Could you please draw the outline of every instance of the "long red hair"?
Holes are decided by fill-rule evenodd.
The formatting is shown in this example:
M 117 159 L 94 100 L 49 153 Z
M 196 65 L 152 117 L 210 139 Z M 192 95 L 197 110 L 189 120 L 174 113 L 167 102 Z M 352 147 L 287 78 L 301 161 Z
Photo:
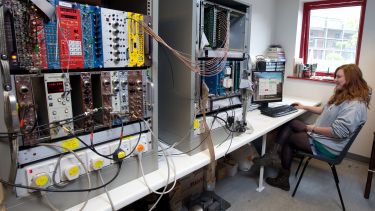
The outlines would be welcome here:
M 333 104 L 338 105 L 347 100 L 358 100 L 365 103 L 368 108 L 369 104 L 371 95 L 371 88 L 367 84 L 363 77 L 362 73 L 359 67 L 355 64 L 346 64 L 337 68 L 334 75 L 335 79 L 337 72 L 341 69 L 343 70 L 346 82 L 343 87 L 343 89 L 337 90 L 336 88 L 334 93 L 328 102 L 329 105 Z

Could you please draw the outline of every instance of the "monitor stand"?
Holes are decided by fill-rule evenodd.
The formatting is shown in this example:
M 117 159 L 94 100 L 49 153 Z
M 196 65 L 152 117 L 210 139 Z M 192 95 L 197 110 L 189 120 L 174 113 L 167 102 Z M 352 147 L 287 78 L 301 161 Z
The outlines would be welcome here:
M 260 110 L 265 109 L 267 109 L 269 104 L 267 103 L 269 102 L 263 102 L 258 104 L 261 105 L 257 108 Z

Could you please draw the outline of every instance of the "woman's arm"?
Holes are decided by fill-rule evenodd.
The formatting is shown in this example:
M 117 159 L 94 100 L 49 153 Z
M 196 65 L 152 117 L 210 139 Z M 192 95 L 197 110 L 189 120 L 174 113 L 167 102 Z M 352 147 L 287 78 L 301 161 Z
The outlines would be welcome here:
M 303 109 L 311 112 L 317 114 L 321 114 L 323 111 L 323 107 L 317 106 L 305 106 L 299 103 L 293 103 L 295 108 L 299 109 Z
M 331 127 L 318 127 L 314 125 L 306 125 L 306 129 L 309 133 L 310 132 L 317 134 L 323 135 L 329 137 L 335 138 L 336 137 L 333 133 L 333 131 Z

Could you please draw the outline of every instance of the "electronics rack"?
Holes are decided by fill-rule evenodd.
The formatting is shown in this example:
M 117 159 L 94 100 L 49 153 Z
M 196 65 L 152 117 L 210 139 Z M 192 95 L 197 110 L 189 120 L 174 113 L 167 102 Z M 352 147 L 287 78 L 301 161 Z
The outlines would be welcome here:
M 159 128 L 160 138 L 171 145 L 185 137 L 187 139 L 177 146 L 180 150 L 193 153 L 206 149 L 205 137 L 199 135 L 203 133 L 202 114 L 199 106 L 202 93 L 202 84 L 205 83 L 209 89 L 209 97 L 205 112 L 210 116 L 207 120 L 208 126 L 212 125 L 213 115 L 222 117 L 233 116 L 236 120 L 241 119 L 242 111 L 236 108 L 242 108 L 242 96 L 240 85 L 242 79 L 247 78 L 250 37 L 250 5 L 244 1 L 234 0 L 229 1 L 219 0 L 212 0 L 208 1 L 202 0 L 195 1 L 177 0 L 167 0 L 160 2 L 159 29 L 159 34 L 168 43 L 173 43 L 173 48 L 192 56 L 189 59 L 196 64 L 203 64 L 215 58 L 222 58 L 226 55 L 227 59 L 223 59 L 218 64 L 221 68 L 220 72 L 206 76 L 195 74 L 164 48 L 159 48 L 159 69 L 166 70 L 159 73 Z M 227 133 L 212 129 L 214 143 L 224 141 L 222 137 L 227 137 Z M 215 123 L 213 129 L 221 127 Z M 226 49 L 224 43 L 229 43 Z
M 89 169 L 93 188 L 102 185 L 95 170 L 101 169 L 104 180 L 108 181 L 116 175 L 117 166 L 113 161 L 101 157 L 85 146 L 92 142 L 98 152 L 105 155 L 112 154 L 116 151 L 121 132 L 124 136 L 120 148 L 128 155 L 116 180 L 108 185 L 109 190 L 141 176 L 137 160 L 129 153 L 141 144 L 144 151 L 143 164 L 146 174 L 157 169 L 157 146 L 142 119 L 150 122 L 154 133 L 158 134 L 157 105 L 154 101 L 157 97 L 158 55 L 156 42 L 152 42 L 149 36 L 143 33 L 141 21 L 152 26 L 154 31 L 158 32 L 158 1 L 145 0 L 134 2 L 112 1 L 69 1 L 49 0 L 48 6 L 34 5 L 32 1 L 12 0 L 2 0 L 0 15 L 0 34 L 1 72 L 0 103 L 4 103 L 4 109 L 0 109 L 1 136 L 0 149 L 3 166 L 0 172 L 1 178 L 12 183 L 44 188 L 51 185 L 51 175 L 60 155 L 63 155 L 55 177 L 58 183 L 69 181 L 69 185 L 66 189 L 87 189 L 87 180 L 81 164 L 64 150 L 38 145 L 40 143 L 51 143 L 69 148 L 77 152 Z M 8 189 L 6 205 L 9 209 L 47 210 L 50 208 L 42 203 L 40 195 L 35 192 L 20 188 Z M 49 197 L 52 203 L 60 209 L 65 209 L 84 201 L 86 196 L 78 193 L 50 193 Z M 103 189 L 90 191 L 90 198 L 103 193 Z M 49 18 L 46 9 L 53 8 L 57 14 Z M 5 137 L 7 133 L 24 134 L 21 136 Z M 72 117 L 80 117 L 72 122 Z

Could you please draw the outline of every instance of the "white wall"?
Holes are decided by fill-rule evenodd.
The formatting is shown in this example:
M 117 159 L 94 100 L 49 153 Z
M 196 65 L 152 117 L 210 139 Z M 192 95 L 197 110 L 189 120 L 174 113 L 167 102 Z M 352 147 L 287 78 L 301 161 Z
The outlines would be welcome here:
M 303 0 L 277 0 L 275 7 L 275 25 L 271 24 L 271 26 L 275 26 L 275 35 L 273 42 L 282 45 L 286 52 L 287 63 L 286 64 L 286 75 L 291 75 L 293 68 L 293 61 L 295 57 L 299 55 L 300 37 L 302 17 L 302 10 Z M 369 85 L 375 89 L 375 40 L 373 39 L 375 36 L 375 25 L 371 21 L 375 20 L 375 0 L 367 0 L 367 4 L 365 18 L 362 40 L 362 48 L 361 48 L 359 65 Z M 284 86 L 284 91 L 285 95 L 304 97 L 319 100 L 325 103 L 333 92 L 334 85 L 319 82 L 295 80 L 296 79 L 286 79 Z M 369 112 L 367 124 L 365 125 L 356 141 L 351 148 L 349 152 L 363 156 L 370 157 L 373 135 L 375 128 L 375 109 L 373 105 Z
M 268 47 L 272 42 L 274 35 L 275 17 L 274 13 L 276 2 L 275 4 L 275 0 L 243 0 L 251 4 L 251 21 L 250 52 L 250 56 L 263 55 Z

